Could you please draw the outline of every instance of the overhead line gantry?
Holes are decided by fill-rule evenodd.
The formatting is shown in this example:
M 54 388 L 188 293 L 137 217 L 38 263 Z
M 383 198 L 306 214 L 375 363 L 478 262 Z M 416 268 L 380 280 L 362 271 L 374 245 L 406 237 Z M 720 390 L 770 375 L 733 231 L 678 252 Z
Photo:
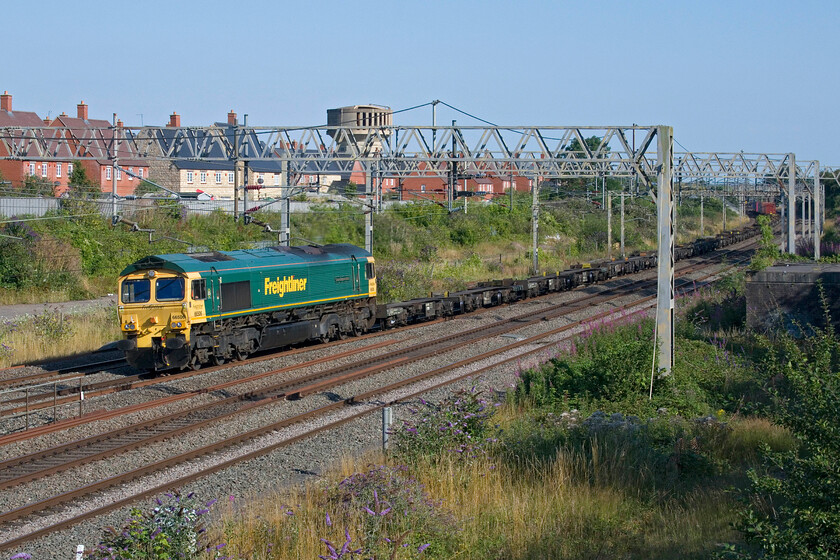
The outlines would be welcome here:
M 343 126 L 285 127 L 214 126 L 206 127 L 112 127 L 106 132 L 96 129 L 71 130 L 56 127 L 0 128 L 0 146 L 6 159 L 37 159 L 42 160 L 93 159 L 117 161 L 121 158 L 189 159 L 226 162 L 281 161 L 289 173 L 350 173 L 362 171 L 366 176 L 365 195 L 369 202 L 374 194 L 372 177 L 449 176 L 456 167 L 463 174 L 528 176 L 532 182 L 532 230 L 535 246 L 537 237 L 539 183 L 544 179 L 634 177 L 653 193 L 657 209 L 659 280 L 656 323 L 660 344 L 659 366 L 670 374 L 673 363 L 674 266 L 675 218 L 673 178 L 739 176 L 783 178 L 787 168 L 789 181 L 815 173 L 811 168 L 797 172 L 791 154 L 788 166 L 765 154 L 680 154 L 675 165 L 673 131 L 670 126 L 398 126 L 376 127 Z M 367 203 L 365 233 L 367 250 L 372 249 L 372 204 Z M 538 251 L 533 252 L 534 274 L 539 272 Z M 598 138 L 594 148 L 587 139 Z

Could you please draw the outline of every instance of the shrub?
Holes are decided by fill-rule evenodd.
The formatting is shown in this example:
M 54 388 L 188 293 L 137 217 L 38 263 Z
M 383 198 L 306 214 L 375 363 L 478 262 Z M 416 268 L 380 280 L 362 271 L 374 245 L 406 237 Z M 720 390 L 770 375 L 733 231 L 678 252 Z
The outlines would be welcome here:
M 573 340 L 570 347 L 564 350 L 562 354 L 539 367 L 522 372 L 513 397 L 519 400 L 528 399 L 538 406 L 576 406 L 580 408 L 584 403 L 592 401 L 606 401 L 617 402 L 643 395 L 647 388 L 652 364 L 651 359 L 653 348 L 653 320 L 645 319 L 631 324 L 602 323 L 588 326 L 586 331 Z
M 783 333 L 773 342 L 766 339 L 767 355 L 762 366 L 777 385 L 771 390 L 775 400 L 774 414 L 778 423 L 788 428 L 800 443 L 798 449 L 783 451 L 766 450 L 766 469 L 749 471 L 751 489 L 744 497 L 746 504 L 739 525 L 748 543 L 759 551 L 730 546 L 724 555 L 730 557 L 804 558 L 840 558 L 840 425 L 836 417 L 840 404 L 840 342 L 831 329 L 817 331 L 814 335 L 799 341 Z
M 445 453 L 450 453 L 460 456 L 469 457 L 483 451 L 488 444 L 496 441 L 492 434 L 494 428 L 489 424 L 497 404 L 487 399 L 475 388 L 457 393 L 438 404 L 434 404 L 421 400 L 422 409 L 412 409 L 413 420 L 403 422 L 403 426 L 394 432 L 394 452 L 397 457 L 412 460 L 422 457 L 435 457 Z
M 359 520 L 361 514 L 361 525 L 356 531 L 359 535 L 358 552 L 369 558 L 396 558 L 397 551 L 401 548 L 424 551 L 432 540 L 442 545 L 453 534 L 454 518 L 426 493 L 423 486 L 409 472 L 406 466 L 383 466 L 372 466 L 368 471 L 354 474 L 325 491 L 325 517 L 330 528 L 336 522 L 345 527 Z M 345 545 L 349 548 L 350 538 L 349 533 L 345 533 L 346 537 Z M 325 539 L 321 539 L 331 547 L 335 548 Z
M 130 517 L 122 528 L 107 527 L 102 540 L 88 558 L 95 560 L 160 560 L 197 558 L 205 551 L 203 517 L 215 501 L 202 505 L 192 493 L 182 496 L 178 492 L 171 494 L 166 494 L 163 499 L 157 499 L 157 506 L 150 511 L 144 511 L 138 508 L 132 508 Z

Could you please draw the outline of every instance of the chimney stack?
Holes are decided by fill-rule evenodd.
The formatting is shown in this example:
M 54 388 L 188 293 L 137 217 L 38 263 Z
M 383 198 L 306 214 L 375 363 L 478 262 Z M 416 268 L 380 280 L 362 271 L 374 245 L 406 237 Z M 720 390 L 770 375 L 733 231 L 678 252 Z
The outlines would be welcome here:
M 84 120 L 88 120 L 88 106 L 82 100 L 77 106 L 77 118 Z
M 12 95 L 7 92 L 9 91 L 5 91 L 0 97 L 0 110 L 11 112 L 12 110 Z
M 232 109 L 228 114 L 228 124 L 234 127 L 237 123 L 237 115 Z
M 168 126 L 171 127 L 179 128 L 181 125 L 180 115 L 176 114 L 178 113 L 174 111 L 170 117 L 170 121 Z
M 50 119 L 47 117 L 46 116 L 43 120 L 45 125 L 49 126 L 50 124 Z
M 118 119 L 116 125 L 117 128 L 123 128 L 123 126 L 124 126 L 122 121 Z

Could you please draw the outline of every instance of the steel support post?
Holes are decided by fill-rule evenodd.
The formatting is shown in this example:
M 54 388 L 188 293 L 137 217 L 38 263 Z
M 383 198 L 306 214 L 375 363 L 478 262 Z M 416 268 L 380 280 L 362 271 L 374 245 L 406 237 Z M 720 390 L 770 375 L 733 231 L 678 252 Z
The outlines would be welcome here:
M 290 246 L 290 200 L 288 196 L 285 196 L 281 202 L 282 206 L 281 211 L 281 233 L 280 246 Z
M 726 203 L 725 194 L 721 196 L 722 212 L 722 224 L 723 230 L 721 231 L 726 231 Z
M 814 205 L 813 216 L 814 256 L 815 260 L 820 260 L 820 249 L 822 225 L 822 218 L 823 214 L 822 200 L 820 172 L 819 162 L 816 160 L 814 170 Z
M 801 216 L 800 235 L 804 240 L 806 236 L 806 223 L 807 221 L 806 216 L 806 212 L 807 194 L 803 192 L 803 195 L 801 201 Z
M 372 179 L 371 170 L 367 169 L 365 173 L 365 201 L 366 203 L 364 208 L 365 222 L 365 249 L 370 253 L 372 253 L 372 242 L 373 220 L 373 207 L 371 204 Z
M 117 179 L 118 159 L 117 155 L 118 151 L 118 141 L 117 118 L 116 113 L 113 113 L 113 120 L 114 150 L 112 165 L 112 224 L 115 226 L 118 220 L 117 209 Z
M 780 215 L 781 233 L 780 238 L 781 236 L 780 252 L 784 253 L 786 249 L 787 245 L 786 240 L 787 233 L 786 224 L 786 205 L 783 197 L 780 201 L 780 207 L 779 209 Z
M 621 259 L 625 258 L 625 193 L 621 192 L 620 211 L 621 216 L 620 223 L 620 247 Z
M 806 237 L 810 237 L 813 232 L 813 220 L 814 214 L 813 210 L 814 200 L 813 195 L 809 193 L 807 196 L 807 203 L 806 207 L 807 215 L 806 221 L 807 225 L 806 232 Z
M 248 186 L 250 182 L 250 171 L 247 158 L 243 163 L 243 173 L 242 196 L 242 216 L 247 215 L 249 209 L 248 206 Z
M 659 368 L 663 375 L 670 375 L 673 367 L 674 315 L 674 211 L 675 213 L 673 186 L 673 128 L 668 126 L 657 126 L 657 157 L 658 167 L 656 204 L 657 208 L 658 252 L 658 287 L 656 321 L 659 350 Z
M 795 254 L 795 244 L 796 238 L 795 225 L 796 207 L 795 203 L 796 197 L 796 173 L 795 156 L 792 152 L 789 157 L 788 197 L 787 195 L 788 202 L 787 206 L 788 210 L 788 227 L 787 252 L 790 254 Z
M 612 201 L 611 193 L 607 193 L 606 198 L 607 220 L 607 258 L 610 259 L 612 258 L 612 220 L 611 201 Z
M 705 236 L 704 229 L 704 198 L 703 194 L 700 194 L 700 223 L 701 237 Z
M 532 271 L 534 275 L 539 275 L 538 247 L 538 220 L 539 216 L 538 193 L 538 178 L 535 176 L 532 186 Z

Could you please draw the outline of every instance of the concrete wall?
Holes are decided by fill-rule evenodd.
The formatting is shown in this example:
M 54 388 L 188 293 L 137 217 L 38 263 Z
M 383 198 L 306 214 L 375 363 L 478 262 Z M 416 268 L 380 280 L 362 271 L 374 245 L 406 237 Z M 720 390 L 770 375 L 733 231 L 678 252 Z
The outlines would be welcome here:
M 746 288 L 747 310 L 747 327 L 761 332 L 780 327 L 796 335 L 800 335 L 803 329 L 807 330 L 808 325 L 820 327 L 825 327 L 825 315 L 823 301 L 820 293 L 821 287 L 830 313 L 831 320 L 835 327 L 840 326 L 840 264 L 794 264 L 769 267 L 748 278 Z

